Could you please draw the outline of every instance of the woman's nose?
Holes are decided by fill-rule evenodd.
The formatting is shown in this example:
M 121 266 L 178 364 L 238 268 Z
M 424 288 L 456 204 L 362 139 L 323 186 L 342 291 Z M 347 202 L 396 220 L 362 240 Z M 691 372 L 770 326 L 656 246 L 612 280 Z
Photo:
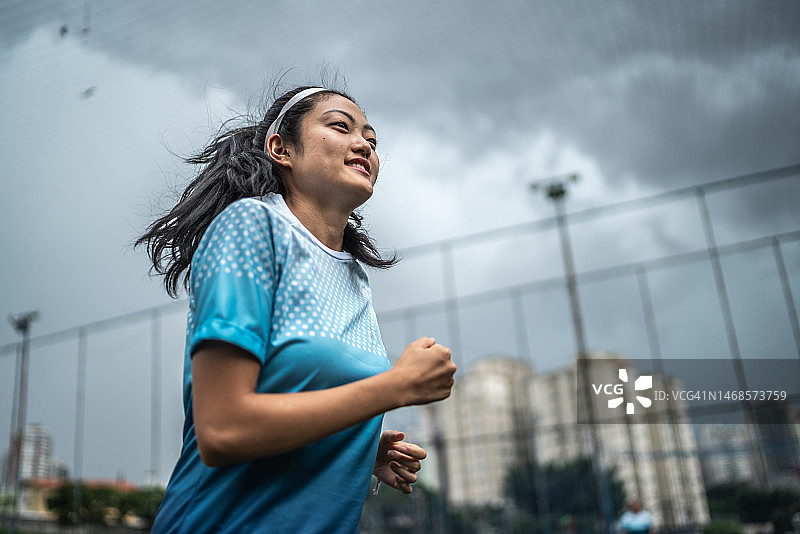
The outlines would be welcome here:
M 354 142 L 353 149 L 354 151 L 363 154 L 366 158 L 371 154 L 372 150 L 371 144 L 363 137 L 359 136 L 357 140 Z

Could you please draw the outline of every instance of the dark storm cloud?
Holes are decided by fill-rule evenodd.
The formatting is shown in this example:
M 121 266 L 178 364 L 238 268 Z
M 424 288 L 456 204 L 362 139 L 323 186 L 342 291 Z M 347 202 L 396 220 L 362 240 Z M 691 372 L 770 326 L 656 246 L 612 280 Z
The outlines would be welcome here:
M 788 112 L 800 106 L 800 44 L 800 5 L 796 2 L 601 2 L 464 2 L 450 4 L 416 1 L 384 5 L 357 1 L 343 5 L 323 2 L 261 3 L 241 0 L 237 2 L 167 3 L 93 2 L 90 35 L 83 42 L 125 61 L 183 74 L 199 93 L 208 82 L 225 84 L 244 97 L 258 93 L 265 78 L 295 66 L 288 80 L 314 76 L 326 59 L 345 74 L 358 89 L 357 98 L 390 119 L 440 131 L 462 147 L 465 158 L 479 157 L 487 135 L 497 144 L 525 133 L 549 130 L 598 160 L 609 182 L 631 177 L 661 189 L 790 164 L 800 160 L 800 114 Z M 83 2 L 8 6 L 3 43 L 13 44 L 38 25 L 79 29 L 84 23 Z
M 129 63 L 181 74 L 187 87 L 199 94 L 209 84 L 222 84 L 244 98 L 260 93 L 264 80 L 295 66 L 286 78 L 289 82 L 315 76 L 324 64 L 348 77 L 356 97 L 380 120 L 419 129 L 456 147 L 465 166 L 472 165 L 485 156 L 487 148 L 501 147 L 521 137 L 547 133 L 596 161 L 608 186 L 616 187 L 632 181 L 652 190 L 663 190 L 800 163 L 800 100 L 800 4 L 794 1 L 756 2 L 574 2 L 558 0 L 439 3 L 418 0 L 397 4 L 304 2 L 125 2 L 119 0 L 103 2 L 18 2 L 2 8 L 1 41 L 9 49 L 38 27 L 69 28 L 65 37 Z M 742 213 L 756 217 L 776 206 L 755 197 L 742 200 Z M 439 175 L 442 181 L 461 179 L 457 172 Z
M 395 96 L 397 117 L 436 129 L 462 147 L 465 159 L 480 159 L 487 144 L 499 145 L 526 133 L 554 131 L 562 143 L 572 144 L 599 162 L 607 181 L 617 184 L 629 178 L 659 191 L 800 162 L 800 114 L 790 112 L 800 107 L 800 46 L 795 36 L 800 32 L 800 4 L 776 2 L 767 9 L 752 3 L 654 3 L 610 2 L 599 4 L 561 2 L 499 3 L 479 8 L 462 7 L 458 12 L 429 9 L 414 23 L 412 7 L 400 15 L 379 44 L 379 56 L 393 58 L 387 63 L 408 78 L 390 84 L 403 90 Z M 404 55 L 391 49 L 391 42 L 403 42 Z
M 0 43 L 3 51 L 8 52 L 15 46 L 29 37 L 36 28 L 48 25 L 57 24 L 62 17 L 61 7 L 64 3 L 57 0 L 40 0 L 35 2 L 18 1 L 14 2 L 6 2 L 0 6 Z
M 613 188 L 632 181 L 649 190 L 665 190 L 800 163 L 800 113 L 800 75 L 800 4 L 789 2 L 762 4 L 747 2 L 594 3 L 553 1 L 509 2 L 447 4 L 419 2 L 377 6 L 356 2 L 343 9 L 314 2 L 305 3 L 309 10 L 266 9 L 247 23 L 242 15 L 254 8 L 244 3 L 215 16 L 230 23 L 213 25 L 207 40 L 195 41 L 197 50 L 187 54 L 188 64 L 173 63 L 170 67 L 208 77 L 208 63 L 217 64 L 219 79 L 245 89 L 257 87 L 266 70 L 256 67 L 261 59 L 271 66 L 291 64 L 313 69 L 306 58 L 336 57 L 369 112 L 377 111 L 382 119 L 433 132 L 433 137 L 458 148 L 464 166 L 475 165 L 489 150 L 507 146 L 519 138 L 549 131 L 560 143 L 573 146 L 596 161 L 608 185 Z M 797 219 L 792 206 L 756 195 L 741 196 L 720 223 L 745 226 L 769 226 L 773 219 Z M 200 9 L 172 21 L 180 27 L 201 23 L 209 17 Z M 172 36 L 174 50 L 186 50 L 179 39 L 185 29 Z M 460 181 L 459 172 L 440 175 L 442 181 Z M 281 21 L 279 25 L 266 30 L 262 20 Z M 242 32 L 230 31 L 238 24 Z
M 70 29 L 66 37 L 129 63 L 181 74 L 187 87 L 199 93 L 209 84 L 222 84 L 245 98 L 260 93 L 264 79 L 296 66 L 286 77 L 290 82 L 314 75 L 326 64 L 347 77 L 358 100 L 382 121 L 420 129 L 456 148 L 465 167 L 477 163 L 489 149 L 503 148 L 519 138 L 548 132 L 560 144 L 573 146 L 596 162 L 608 186 L 616 187 L 632 181 L 651 190 L 665 190 L 800 163 L 800 100 L 800 5 L 796 2 L 610 2 L 598 3 L 560 1 L 435 3 L 418 1 L 380 5 L 358 1 L 344 5 L 317 1 L 264 3 L 241 0 L 234 2 L 167 3 L 93 2 L 88 19 L 84 2 L 19 2 L 3 8 L 2 43 L 10 48 L 39 26 Z M 739 199 L 738 218 L 762 222 L 765 213 L 791 213 L 791 206 L 755 195 Z M 459 173 L 439 174 L 440 181 L 460 180 Z M 79 31 L 88 23 L 89 34 Z

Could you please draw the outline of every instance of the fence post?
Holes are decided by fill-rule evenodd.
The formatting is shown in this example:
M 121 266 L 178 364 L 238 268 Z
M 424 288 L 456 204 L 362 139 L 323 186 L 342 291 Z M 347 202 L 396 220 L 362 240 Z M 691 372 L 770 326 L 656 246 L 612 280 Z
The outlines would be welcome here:
M 772 240 L 772 246 L 787 309 L 795 343 L 798 355 L 800 359 L 800 327 L 797 310 L 794 301 L 789 281 L 786 267 L 779 240 L 777 237 Z
M 82 327 L 79 331 L 77 383 L 76 392 L 76 405 L 73 472 L 73 523 L 80 524 L 80 509 L 82 504 L 83 448 L 85 422 L 86 382 L 87 348 L 88 341 L 86 328 Z
M 704 188 L 700 185 L 695 190 L 705 234 L 707 253 L 711 264 L 729 347 L 739 389 L 743 391 L 748 390 L 742 359 L 726 285 L 716 242 L 710 213 L 707 202 Z M 759 433 L 755 432 L 756 450 L 753 455 L 758 460 L 757 473 L 759 486 L 768 490 L 768 481 L 763 449 Z M 743 400 L 742 404 L 746 414 L 752 424 L 756 424 L 756 419 L 753 407 L 751 402 Z

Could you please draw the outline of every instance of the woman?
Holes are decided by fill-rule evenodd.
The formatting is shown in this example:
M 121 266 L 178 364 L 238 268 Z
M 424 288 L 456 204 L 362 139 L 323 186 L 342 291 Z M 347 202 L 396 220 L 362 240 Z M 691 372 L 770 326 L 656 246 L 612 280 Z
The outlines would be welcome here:
M 386 268 L 396 261 L 382 259 L 353 212 L 371 196 L 379 168 L 375 132 L 360 108 L 344 93 L 321 88 L 299 87 L 276 99 L 261 123 L 223 133 L 190 162 L 204 166 L 170 213 L 155 222 L 136 244 L 146 244 L 156 272 L 164 275 L 168 294 L 176 296 L 182 278 L 190 297 L 184 370 L 185 421 L 182 450 L 151 532 L 288 532 L 356 532 L 370 477 L 409 494 L 426 451 L 392 430 L 379 434 L 383 413 L 398 407 L 433 402 L 449 397 L 456 367 L 447 348 L 425 337 L 411 343 L 391 368 L 379 335 L 366 275 L 360 264 Z

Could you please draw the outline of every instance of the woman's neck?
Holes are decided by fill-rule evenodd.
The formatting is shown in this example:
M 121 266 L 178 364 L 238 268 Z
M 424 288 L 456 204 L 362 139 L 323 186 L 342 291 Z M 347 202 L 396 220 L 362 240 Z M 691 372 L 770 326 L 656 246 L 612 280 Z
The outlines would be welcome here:
M 343 251 L 343 237 L 350 213 L 344 213 L 340 210 L 327 206 L 320 206 L 295 195 L 286 195 L 284 199 L 288 207 L 306 229 L 330 249 L 338 251 Z

